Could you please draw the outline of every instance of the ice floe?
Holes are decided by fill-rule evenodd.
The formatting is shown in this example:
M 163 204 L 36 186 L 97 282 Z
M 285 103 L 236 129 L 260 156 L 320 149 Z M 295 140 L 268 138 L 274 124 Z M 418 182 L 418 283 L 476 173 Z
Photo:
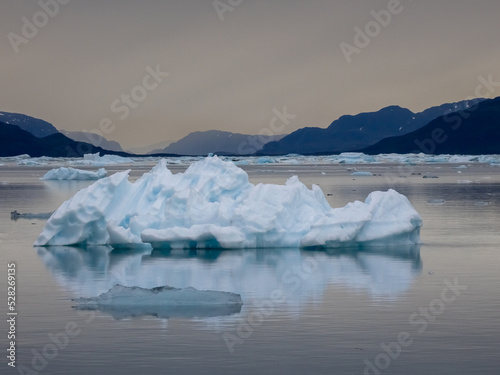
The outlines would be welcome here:
M 50 170 L 40 179 L 45 180 L 97 180 L 106 177 L 107 172 L 103 167 L 96 172 L 72 168 L 61 167 L 59 168 Z
M 166 286 L 156 287 L 149 289 L 116 285 L 107 292 L 95 297 L 73 299 L 76 304 L 75 308 L 82 310 L 98 310 L 108 313 L 118 319 L 122 318 L 144 316 L 153 316 L 161 318 L 180 317 L 204 317 L 229 315 L 240 312 L 243 302 L 239 294 L 229 292 L 206 290 L 198 290 L 192 287 L 182 288 L 177 288 Z
M 85 154 L 83 158 L 75 160 L 69 163 L 73 165 L 96 166 L 102 166 L 120 164 L 129 164 L 135 161 L 130 158 L 123 157 L 115 155 L 106 155 L 100 156 L 98 152 L 94 154 Z

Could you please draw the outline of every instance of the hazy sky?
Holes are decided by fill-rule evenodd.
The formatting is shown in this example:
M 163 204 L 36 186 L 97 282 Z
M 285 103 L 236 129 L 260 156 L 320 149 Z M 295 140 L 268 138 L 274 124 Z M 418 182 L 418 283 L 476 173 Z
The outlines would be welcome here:
M 90 131 L 98 128 L 104 118 L 107 138 L 119 141 L 125 147 L 139 146 L 182 137 L 192 131 L 214 129 L 256 134 L 270 126 L 274 108 L 297 116 L 288 123 L 284 131 L 288 133 L 304 126 L 327 126 L 341 115 L 377 110 L 385 106 L 395 104 L 419 111 L 431 106 L 475 96 L 480 76 L 500 82 L 500 0 L 428 0 L 380 0 L 241 0 L 135 0 L 59 0 L 57 8 L 52 0 L 40 0 L 50 5 L 45 11 L 37 1 L 18 0 L 12 1 L 2 0 L 0 16 L 0 110 L 21 113 L 45 119 L 60 129 Z M 356 27 L 372 35 L 355 39 Z M 381 11 L 378 22 L 372 13 Z M 388 20 L 388 7 L 393 12 Z M 160 71 L 152 76 L 150 70 Z

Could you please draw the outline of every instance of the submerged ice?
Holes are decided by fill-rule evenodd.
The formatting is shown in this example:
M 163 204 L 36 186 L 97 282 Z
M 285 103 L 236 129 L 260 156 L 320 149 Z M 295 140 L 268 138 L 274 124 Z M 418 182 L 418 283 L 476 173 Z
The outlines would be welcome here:
M 121 285 L 116 285 L 107 292 L 96 297 L 84 298 L 80 298 L 73 300 L 81 307 L 92 308 L 102 306 L 126 307 L 129 306 L 140 306 L 144 307 L 151 306 L 155 307 L 164 306 L 192 306 L 215 305 L 242 305 L 243 303 L 240 295 L 235 293 L 221 291 L 203 290 L 198 290 L 192 287 L 182 288 L 176 288 L 168 286 L 164 286 L 148 289 L 137 287 L 129 287 Z
M 334 247 L 346 244 L 373 243 L 377 242 L 403 244 L 418 243 L 422 220 L 407 198 L 393 190 L 371 193 L 364 203 L 356 201 L 342 208 L 332 209 L 320 188 L 314 184 L 310 190 L 294 175 L 283 185 L 261 184 L 255 185 L 249 182 L 247 173 L 230 162 L 225 162 L 217 157 L 209 157 L 191 165 L 184 173 L 171 174 L 164 160 L 132 184 L 128 179 L 130 171 L 119 172 L 101 180 L 82 190 L 60 206 L 48 221 L 43 231 L 35 242 L 36 246 L 65 245 L 105 244 L 113 246 L 149 243 L 156 248 L 227 248 Z
M 128 287 L 121 285 L 116 285 L 107 292 L 95 297 L 74 299 L 76 309 L 83 310 L 98 310 L 109 313 L 117 319 L 131 317 L 152 315 L 162 318 L 168 318 L 173 316 L 192 317 L 206 317 L 228 315 L 240 312 L 243 302 L 239 294 L 229 292 L 208 290 L 198 290 L 192 287 L 180 288 L 165 286 L 148 289 L 137 287 Z

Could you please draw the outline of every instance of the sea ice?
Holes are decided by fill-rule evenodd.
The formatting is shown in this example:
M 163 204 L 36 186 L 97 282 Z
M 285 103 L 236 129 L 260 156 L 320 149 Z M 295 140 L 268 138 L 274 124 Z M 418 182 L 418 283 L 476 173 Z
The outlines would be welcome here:
M 98 152 L 94 154 L 85 154 L 83 159 L 79 159 L 71 162 L 72 165 L 96 166 L 102 166 L 120 164 L 127 164 L 135 162 L 132 159 L 118 156 L 116 155 L 106 155 L 100 156 Z
M 146 289 L 138 287 L 128 287 L 121 285 L 116 285 L 107 292 L 102 294 L 97 297 L 83 298 L 79 298 L 74 300 L 78 305 L 87 307 L 111 305 L 118 307 L 137 306 L 175 306 L 228 305 L 242 305 L 243 303 L 239 294 L 228 292 L 207 290 L 203 291 L 190 287 L 184 288 L 176 288 L 168 286 L 157 287 L 150 289 Z
M 152 315 L 162 318 L 168 318 L 173 316 L 192 317 L 204 317 L 228 315 L 240 312 L 243 303 L 240 295 L 235 293 L 221 291 L 199 290 L 191 287 L 183 288 L 176 288 L 165 286 L 148 289 L 137 287 L 128 287 L 120 285 L 116 285 L 107 292 L 95 297 L 73 299 L 78 310 L 98 310 L 109 313 L 118 319 L 122 318 Z
M 429 204 L 438 205 L 442 205 L 446 203 L 446 200 L 444 199 L 430 199 L 427 201 Z
M 276 160 L 274 158 L 265 156 L 261 156 L 263 157 L 259 157 L 256 162 L 258 164 L 271 164 L 276 163 Z
M 129 171 L 120 172 L 100 180 L 80 191 L 59 207 L 49 220 L 34 245 L 38 246 L 61 245 L 112 245 L 116 246 L 148 243 L 157 248 L 253 248 L 302 247 L 335 247 L 343 244 L 388 242 L 402 244 L 418 243 L 422 220 L 407 198 L 393 190 L 371 193 L 365 203 L 357 201 L 342 208 L 331 209 L 320 187 L 313 185 L 310 190 L 294 175 L 283 185 L 261 184 L 254 185 L 249 182 L 247 173 L 230 162 L 225 162 L 217 157 L 209 157 L 191 165 L 184 173 L 172 174 L 167 168 L 164 160 L 134 183 L 128 182 Z
M 50 170 L 40 179 L 45 180 L 97 180 L 106 177 L 107 172 L 103 167 L 96 172 L 83 170 L 72 168 L 61 167 L 59 168 Z
M 353 176 L 363 177 L 366 176 L 373 176 L 373 173 L 366 171 L 357 171 L 355 172 L 354 172 L 350 175 Z

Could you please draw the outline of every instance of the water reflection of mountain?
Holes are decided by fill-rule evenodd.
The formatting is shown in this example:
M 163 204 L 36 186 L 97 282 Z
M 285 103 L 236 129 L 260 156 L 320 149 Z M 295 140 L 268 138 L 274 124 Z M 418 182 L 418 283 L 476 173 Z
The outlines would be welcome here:
M 285 297 L 285 304 L 295 307 L 306 301 L 321 302 L 326 288 L 331 284 L 364 293 L 375 299 L 394 299 L 409 289 L 416 275 L 420 273 L 422 266 L 419 246 L 391 248 L 379 247 L 359 249 L 345 249 L 328 252 L 310 252 L 297 249 L 271 249 L 214 251 L 208 250 L 176 250 L 164 251 L 147 249 L 123 250 L 107 247 L 91 247 L 84 249 L 69 247 L 37 248 L 38 254 L 60 284 L 76 297 L 93 297 L 105 292 L 117 284 L 150 288 L 166 285 L 178 288 L 193 287 L 200 290 L 213 290 L 233 292 L 241 295 L 245 305 L 270 298 L 273 292 L 279 290 Z

